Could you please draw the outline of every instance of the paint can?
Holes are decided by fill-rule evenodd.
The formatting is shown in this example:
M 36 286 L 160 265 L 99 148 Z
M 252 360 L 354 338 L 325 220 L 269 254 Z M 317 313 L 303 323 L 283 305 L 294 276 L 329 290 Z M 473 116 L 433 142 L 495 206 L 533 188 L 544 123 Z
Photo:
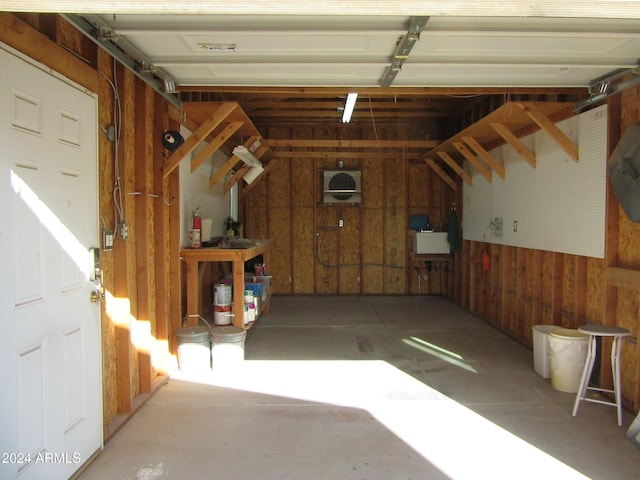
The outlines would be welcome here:
M 214 304 L 219 305 L 227 305 L 232 303 L 232 285 L 228 284 L 219 283 L 214 285 Z
M 230 325 L 232 322 L 232 308 L 231 304 L 223 305 L 218 304 L 214 304 L 214 325 Z

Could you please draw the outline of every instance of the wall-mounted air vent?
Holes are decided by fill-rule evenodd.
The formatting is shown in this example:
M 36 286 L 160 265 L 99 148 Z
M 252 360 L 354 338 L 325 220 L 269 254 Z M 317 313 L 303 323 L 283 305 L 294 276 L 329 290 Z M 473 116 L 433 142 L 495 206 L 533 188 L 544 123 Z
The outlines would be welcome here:
M 361 171 L 349 170 L 336 170 L 334 171 L 324 171 L 323 194 L 323 201 L 330 204 L 341 203 L 361 203 Z

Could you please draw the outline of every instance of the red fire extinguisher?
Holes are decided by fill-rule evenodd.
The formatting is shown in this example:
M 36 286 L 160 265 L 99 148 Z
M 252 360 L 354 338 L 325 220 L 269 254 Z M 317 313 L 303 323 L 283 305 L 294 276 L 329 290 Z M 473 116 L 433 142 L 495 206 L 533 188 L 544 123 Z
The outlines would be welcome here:
M 201 248 L 202 246 L 201 238 L 202 220 L 200 212 L 200 207 L 197 207 L 192 213 L 192 228 L 190 237 L 191 243 L 191 248 Z

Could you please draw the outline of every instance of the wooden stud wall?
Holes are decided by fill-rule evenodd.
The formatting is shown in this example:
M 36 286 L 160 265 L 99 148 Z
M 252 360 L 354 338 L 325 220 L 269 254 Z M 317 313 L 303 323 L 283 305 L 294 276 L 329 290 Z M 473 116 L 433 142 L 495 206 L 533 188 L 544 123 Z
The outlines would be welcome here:
M 249 192 L 243 200 L 247 236 L 258 237 L 265 232 L 274 242 L 272 261 L 273 286 L 275 294 L 408 294 L 409 275 L 417 275 L 410 267 L 408 257 L 411 247 L 408 220 L 411 213 L 429 213 L 433 225 L 445 228 L 447 215 L 455 195 L 425 163 L 411 164 L 401 149 L 389 149 L 387 158 L 367 158 L 367 151 L 362 151 L 362 158 L 340 158 L 338 153 L 333 157 L 324 148 L 317 158 L 278 159 L 267 175 L 267 181 Z M 362 203 L 358 205 L 343 204 L 327 205 L 322 203 L 323 171 L 338 169 L 338 161 L 343 161 L 343 169 L 362 170 Z M 373 130 L 344 127 L 273 128 L 266 133 L 265 138 L 337 140 L 375 140 Z M 428 271 L 423 264 L 421 274 L 428 277 L 421 294 L 452 294 L 454 275 L 449 266 L 433 262 Z M 398 132 L 383 132 L 380 137 L 390 139 Z M 411 282 L 414 294 L 418 293 L 418 283 L 415 277 Z M 344 227 L 338 226 L 341 219 Z
M 623 399 L 636 413 L 640 406 L 640 348 L 635 341 L 640 333 L 640 285 L 635 279 L 640 271 L 640 225 L 630 221 L 621 209 L 608 184 L 606 240 L 605 259 L 593 258 L 492 244 L 487 247 L 491 253 L 491 264 L 489 272 L 484 272 L 479 261 L 484 244 L 464 240 L 461 252 L 456 255 L 455 282 L 453 297 L 455 301 L 502 330 L 508 335 L 528 346 L 532 346 L 532 325 L 549 324 L 576 329 L 587 320 L 608 325 L 618 325 L 631 331 L 633 340 L 623 343 L 621 363 Z M 609 100 L 609 153 L 613 150 L 623 132 L 632 124 L 640 121 L 640 87 L 634 87 Z M 610 341 L 605 341 L 602 359 L 600 384 L 605 388 L 612 388 L 609 355 Z M 626 277 L 632 280 L 621 282 L 612 278 Z
M 242 201 L 247 236 L 275 238 L 272 266 L 275 293 L 326 293 L 407 294 L 407 290 L 408 216 L 412 213 L 429 213 L 434 225 L 439 217 L 443 222 L 456 194 L 426 167 L 410 164 L 397 149 L 386 159 L 345 159 L 345 166 L 363 170 L 363 203 L 358 207 L 321 205 L 322 169 L 335 167 L 338 159 L 296 159 L 281 161 Z M 120 67 L 117 78 L 123 101 L 123 143 L 121 147 L 121 173 L 126 189 L 143 192 L 147 198 L 124 195 L 124 205 L 130 228 L 127 242 L 117 241 L 113 250 L 103 255 L 103 281 L 108 293 L 103 309 L 103 357 L 104 417 L 106 426 L 134 409 L 141 392 L 149 390 L 161 373 L 153 356 L 175 351 L 175 330 L 180 327 L 182 309 L 179 246 L 178 172 L 161 181 L 163 156 L 158 143 L 151 140 L 169 126 L 163 101 Z M 448 277 L 447 293 L 462 305 L 526 345 L 531 345 L 531 325 L 553 324 L 576 328 L 584 318 L 628 328 L 636 338 L 640 331 L 640 291 L 633 281 L 619 287 L 611 279 L 612 269 L 621 269 L 633 279 L 640 268 L 640 226 L 627 220 L 609 187 L 605 260 L 464 241 Z M 113 93 L 104 75 L 114 81 L 112 59 L 56 16 L 0 14 L 0 40 L 71 78 L 99 96 L 99 126 L 113 125 Z M 609 103 L 609 150 L 631 124 L 640 121 L 640 88 L 636 87 L 612 98 Z M 115 221 L 112 196 L 114 180 L 113 145 L 104 135 L 99 135 L 99 194 L 101 219 L 110 227 Z M 637 412 L 640 402 L 640 347 L 625 341 L 622 356 L 623 395 Z M 286 129 L 270 132 L 265 137 L 335 139 L 348 138 L 375 139 L 372 129 L 345 133 L 344 127 Z M 138 320 L 148 321 L 148 330 L 154 338 L 149 353 L 139 351 L 127 326 Z M 490 251 L 491 265 L 487 272 L 477 260 L 485 247 Z M 401 131 L 380 132 L 380 138 L 403 138 Z M 338 230 L 337 219 L 343 218 L 349 228 Z M 602 384 L 609 384 L 604 357 Z M 429 288 L 440 294 L 443 288 L 430 283 Z M 67 51 L 66 47 L 88 60 L 84 62 Z
M 164 379 L 175 350 L 175 330 L 180 327 L 181 291 L 179 249 L 179 208 L 176 200 L 179 196 L 177 171 L 163 181 L 162 170 L 164 160 L 160 137 L 169 125 L 166 102 L 131 72 L 118 64 L 115 69 L 113 59 L 57 15 L 0 13 L 0 40 L 19 50 L 73 80 L 96 94 L 98 99 L 98 125 L 103 128 L 115 124 L 114 95 L 110 82 L 117 85 L 121 102 L 122 123 L 119 153 L 119 174 L 122 186 L 123 211 L 129 227 L 129 235 L 126 241 L 116 239 L 112 250 L 102 252 L 101 263 L 105 300 L 102 305 L 103 391 L 105 435 L 109 436 Z M 98 176 L 99 220 L 101 227 L 112 229 L 116 222 L 113 197 L 114 183 L 114 144 L 98 129 Z

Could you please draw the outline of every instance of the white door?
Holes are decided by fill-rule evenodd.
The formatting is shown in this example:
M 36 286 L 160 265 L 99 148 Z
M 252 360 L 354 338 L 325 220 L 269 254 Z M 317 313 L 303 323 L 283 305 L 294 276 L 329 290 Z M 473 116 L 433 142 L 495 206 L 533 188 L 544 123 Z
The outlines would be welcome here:
M 96 288 L 90 279 L 90 247 L 98 246 L 97 189 L 97 103 L 95 97 L 46 70 L 27 61 L 20 55 L 0 43 L 0 210 L 0 478 L 41 479 L 66 479 L 102 446 L 101 330 L 99 305 L 90 303 L 90 293 Z

